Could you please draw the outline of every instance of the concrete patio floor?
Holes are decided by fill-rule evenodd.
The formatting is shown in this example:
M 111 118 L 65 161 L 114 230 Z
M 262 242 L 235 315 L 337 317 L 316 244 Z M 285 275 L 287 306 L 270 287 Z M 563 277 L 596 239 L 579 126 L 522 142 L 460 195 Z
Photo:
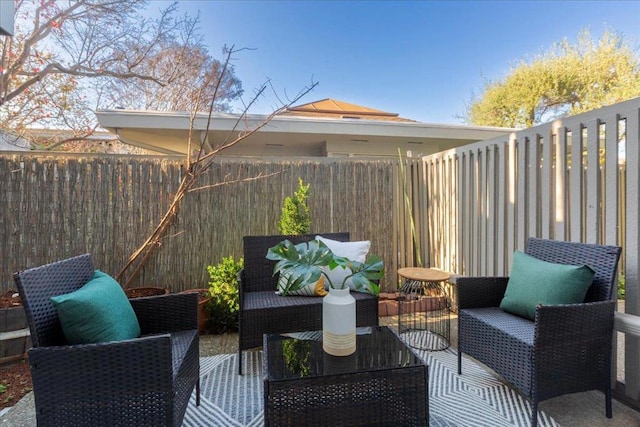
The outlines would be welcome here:
M 614 399 L 613 404 L 613 419 L 607 419 L 604 414 L 604 398 L 601 392 L 594 391 L 579 393 L 557 397 L 540 403 L 540 409 L 553 417 L 561 427 L 640 427 L 640 413 L 618 401 Z M 33 397 L 33 393 L 29 393 L 4 415 L 0 419 L 0 426 L 23 427 L 36 427 Z M 200 353 L 202 357 L 218 354 L 233 353 L 237 352 L 237 345 L 238 335 L 236 333 L 221 335 L 206 335 L 201 337 Z M 381 317 L 379 324 L 397 328 L 397 316 Z M 451 340 L 454 348 L 457 344 L 456 318 L 452 315 L 451 324 Z

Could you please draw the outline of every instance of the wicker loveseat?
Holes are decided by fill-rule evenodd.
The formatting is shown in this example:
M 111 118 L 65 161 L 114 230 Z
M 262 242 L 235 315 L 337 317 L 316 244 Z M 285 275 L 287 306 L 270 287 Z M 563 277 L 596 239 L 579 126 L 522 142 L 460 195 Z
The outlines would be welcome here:
M 38 426 L 161 426 L 180 426 L 192 391 L 196 387 L 196 404 L 200 404 L 199 371 L 199 344 L 196 294 L 174 294 L 130 300 L 143 337 L 118 341 L 68 345 L 56 310 L 49 298 L 77 291 L 92 278 L 94 267 L 88 253 L 71 258 L 15 273 L 14 277 L 27 315 L 33 347 L 27 352 L 32 376 Z
M 458 326 L 458 372 L 462 373 L 462 354 L 466 353 L 491 368 L 515 387 L 533 403 L 531 425 L 536 427 L 538 402 L 565 394 L 597 389 L 604 393 L 606 416 L 611 419 L 611 355 L 615 302 L 613 298 L 615 288 L 617 265 L 621 251 L 621 247 L 565 242 L 532 238 L 527 241 L 525 253 L 543 261 L 568 265 L 587 265 L 596 272 L 582 304 L 538 305 L 535 309 L 535 321 L 504 312 L 500 307 L 509 279 L 505 277 L 487 277 L 483 278 L 459 277 L 457 283 L 459 309 Z
M 238 347 L 239 361 L 239 374 L 242 374 L 242 351 L 260 346 L 263 342 L 263 334 L 308 331 L 322 329 L 322 298 L 306 296 L 280 296 L 275 294 L 278 277 L 273 275 L 275 261 L 268 260 L 266 256 L 268 249 L 287 239 L 296 244 L 314 239 L 316 234 L 291 236 L 278 235 L 264 236 L 247 236 L 243 237 L 244 267 L 239 276 L 239 343 Z M 378 326 L 378 301 L 377 296 L 359 292 L 351 292 L 356 300 L 356 318 L 357 326 Z M 323 237 L 344 242 L 349 241 L 349 233 L 321 233 Z

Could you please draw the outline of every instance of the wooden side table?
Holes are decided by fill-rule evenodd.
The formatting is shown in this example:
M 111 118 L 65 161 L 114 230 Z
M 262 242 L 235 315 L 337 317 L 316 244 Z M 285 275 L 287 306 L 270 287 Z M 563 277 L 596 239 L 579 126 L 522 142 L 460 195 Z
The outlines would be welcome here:
M 428 268 L 410 267 L 398 269 L 398 274 L 403 280 L 400 290 L 400 295 L 398 299 L 398 330 L 401 336 L 409 346 L 419 349 L 433 351 L 444 350 L 450 346 L 450 301 L 442 284 L 449 279 L 450 274 L 439 270 Z

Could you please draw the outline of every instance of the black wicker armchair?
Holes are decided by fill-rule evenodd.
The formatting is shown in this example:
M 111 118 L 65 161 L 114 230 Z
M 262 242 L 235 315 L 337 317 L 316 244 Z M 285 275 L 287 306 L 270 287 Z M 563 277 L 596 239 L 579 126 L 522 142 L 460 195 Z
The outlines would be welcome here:
M 93 344 L 67 345 L 55 308 L 50 301 L 50 297 L 72 292 L 80 288 L 91 279 L 94 269 L 90 256 L 86 254 L 16 273 L 14 277 L 27 315 L 33 346 L 28 352 L 32 377 L 38 426 L 128 426 L 137 425 L 180 426 L 192 391 L 196 387 L 196 400 L 199 405 L 199 340 L 197 328 L 197 294 L 178 294 L 130 300 L 143 333 L 141 338 Z
M 242 374 L 242 351 L 261 346 L 263 342 L 263 334 L 322 330 L 322 298 L 306 296 L 289 296 L 283 297 L 275 294 L 278 277 L 273 275 L 275 261 L 265 259 L 268 249 L 287 239 L 296 244 L 314 239 L 316 234 L 292 236 L 275 235 L 269 236 L 247 236 L 243 237 L 244 259 L 244 267 L 239 276 L 239 343 L 238 347 L 239 361 L 239 374 Z M 356 300 L 356 326 L 378 326 L 378 300 L 376 296 L 360 292 L 351 292 Z M 349 242 L 349 233 L 323 233 L 322 236 L 338 241 Z
M 538 259 L 553 263 L 571 265 L 587 265 L 595 271 L 593 281 L 587 292 L 584 303 L 555 305 L 538 305 L 535 310 L 535 321 L 509 314 L 499 308 L 507 287 L 508 277 L 478 278 L 458 277 L 457 284 L 459 308 L 458 329 L 458 372 L 462 373 L 462 354 L 466 353 L 491 368 L 532 401 L 532 426 L 536 426 L 538 402 L 566 394 L 598 389 L 604 393 L 606 417 L 611 418 L 611 356 L 615 302 L 613 298 L 615 288 L 617 266 L 621 251 L 621 247 L 566 242 L 529 238 L 525 252 Z

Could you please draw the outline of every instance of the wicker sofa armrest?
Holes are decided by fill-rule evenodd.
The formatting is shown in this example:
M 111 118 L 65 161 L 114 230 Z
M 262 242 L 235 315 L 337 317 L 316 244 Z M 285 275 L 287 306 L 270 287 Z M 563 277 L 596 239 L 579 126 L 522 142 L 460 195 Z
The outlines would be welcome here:
M 535 329 L 535 345 L 544 347 L 555 346 L 559 348 L 575 345 L 590 347 L 595 342 L 602 341 L 603 336 L 605 341 L 610 341 L 609 337 L 613 330 L 615 307 L 616 301 L 603 301 L 599 302 L 575 304 L 539 306 L 536 308 Z
M 64 402 L 80 402 L 90 400 L 95 404 L 104 401 L 115 400 L 104 405 L 118 406 L 117 400 L 133 398 L 132 393 L 143 399 L 145 395 L 163 394 L 172 395 L 173 385 L 170 334 L 114 342 L 79 345 L 43 347 L 32 348 L 28 352 L 34 386 L 38 390 L 46 390 L 47 393 L 36 393 L 36 406 L 48 410 L 64 410 L 64 408 L 56 409 L 56 405 L 64 406 Z M 115 369 L 104 369 L 111 366 Z
M 585 391 L 584 383 L 591 384 L 591 388 L 605 391 L 610 385 L 612 340 L 614 323 L 615 300 L 590 303 L 563 305 L 537 306 L 536 313 L 534 344 L 534 359 L 537 388 L 541 400 L 572 392 Z
M 458 299 L 459 309 L 489 307 L 498 307 L 504 296 L 508 281 L 508 277 L 458 277 L 456 284 Z
M 198 297 L 196 293 L 178 293 L 151 297 L 135 298 L 130 300 L 139 322 L 141 330 L 143 335 L 173 332 L 198 329 L 197 309 L 198 301 Z

